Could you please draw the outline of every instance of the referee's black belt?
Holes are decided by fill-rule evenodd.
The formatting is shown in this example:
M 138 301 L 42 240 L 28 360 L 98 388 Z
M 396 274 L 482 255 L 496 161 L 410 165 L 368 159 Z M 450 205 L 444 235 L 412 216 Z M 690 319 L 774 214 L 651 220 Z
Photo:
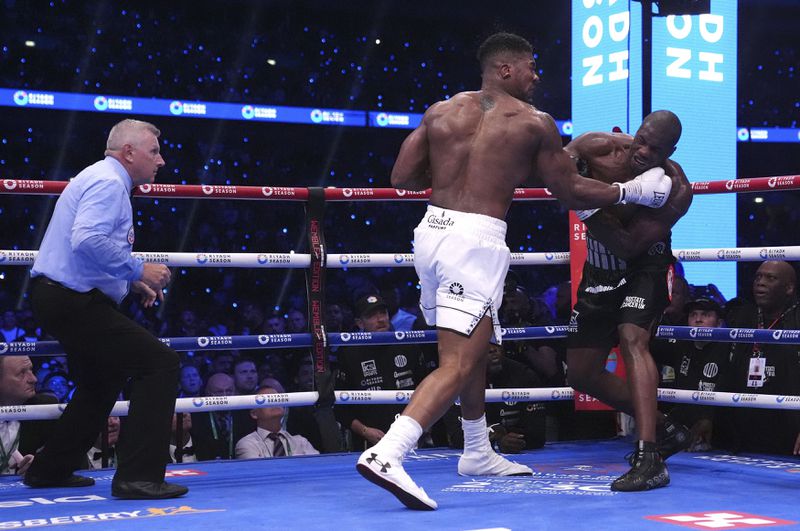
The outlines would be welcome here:
M 50 286 L 60 288 L 75 293 L 80 293 L 67 287 L 62 284 L 47 277 L 42 275 L 34 277 L 34 281 Z

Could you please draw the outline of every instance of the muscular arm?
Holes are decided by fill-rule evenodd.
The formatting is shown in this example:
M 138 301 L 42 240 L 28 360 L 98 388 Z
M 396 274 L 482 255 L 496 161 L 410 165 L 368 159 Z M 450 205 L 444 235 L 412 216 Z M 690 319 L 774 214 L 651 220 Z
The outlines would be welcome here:
M 617 256 L 625 260 L 629 260 L 638 256 L 644 252 L 652 245 L 668 236 L 672 227 L 687 211 L 692 201 L 692 190 L 681 167 L 675 163 L 667 167 L 671 174 L 678 176 L 679 184 L 674 185 L 673 194 L 663 208 L 656 210 L 637 207 L 637 212 L 625 225 L 616 217 L 602 211 L 585 221 L 593 236 Z
M 599 208 L 616 204 L 620 198 L 620 188 L 614 185 L 610 185 L 580 176 L 572 160 L 566 151 L 562 148 L 561 139 L 554 121 L 549 115 L 544 115 L 537 127 L 536 133 L 540 138 L 533 171 L 534 177 L 539 179 L 548 187 L 549 191 L 559 199 L 562 204 L 571 209 L 582 209 Z
M 431 182 L 429 151 L 429 144 L 427 136 L 427 123 L 431 111 L 436 106 L 432 106 L 425 114 L 421 123 L 403 142 L 391 173 L 391 185 L 395 188 L 416 191 L 424 190 L 431 187 Z

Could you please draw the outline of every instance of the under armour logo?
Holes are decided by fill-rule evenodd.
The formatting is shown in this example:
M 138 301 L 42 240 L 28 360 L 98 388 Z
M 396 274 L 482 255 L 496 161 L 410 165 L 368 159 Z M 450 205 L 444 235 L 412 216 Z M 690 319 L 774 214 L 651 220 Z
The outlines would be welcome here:
M 371 452 L 370 456 L 366 460 L 368 464 L 372 464 L 374 462 L 381 466 L 381 473 L 387 473 L 389 468 L 391 468 L 391 464 L 387 462 L 385 463 L 377 459 L 377 454 Z

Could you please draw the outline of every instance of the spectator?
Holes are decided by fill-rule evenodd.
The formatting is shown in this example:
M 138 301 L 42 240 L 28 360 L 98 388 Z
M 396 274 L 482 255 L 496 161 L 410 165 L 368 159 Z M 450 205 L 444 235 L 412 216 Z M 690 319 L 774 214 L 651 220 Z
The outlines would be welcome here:
M 413 329 L 414 324 L 419 316 L 406 310 L 401 307 L 401 301 L 400 290 L 395 286 L 391 286 L 382 290 L 380 294 L 386 303 L 388 312 L 390 317 L 391 327 L 392 330 L 407 331 Z
M 505 453 L 518 453 L 524 450 L 541 448 L 545 443 L 545 404 L 538 402 L 509 401 L 502 403 L 486 403 L 486 420 L 490 430 L 490 440 L 497 451 Z M 534 388 L 543 386 L 543 381 L 533 370 L 523 364 L 505 357 L 503 346 L 490 344 L 488 349 L 487 378 L 487 388 L 492 389 L 515 388 Z M 460 408 L 454 405 L 445 416 L 444 421 L 447 428 L 449 446 L 455 448 L 463 448 L 464 438 L 460 420 Z
M 0 474 L 24 474 L 32 462 L 36 451 L 43 445 L 54 425 L 54 421 L 7 421 L 0 421 L 0 440 L 3 450 L 0 460 Z M 36 378 L 30 358 L 26 356 L 0 356 L 0 406 L 16 406 L 26 404 L 37 404 L 56 403 L 55 399 L 49 395 L 36 395 Z
M 308 325 L 305 313 L 297 309 L 293 308 L 288 313 L 288 319 L 286 329 L 287 333 L 308 333 Z
M 190 414 L 182 413 L 173 416 L 172 427 L 172 435 L 169 452 L 173 462 L 178 462 L 177 445 L 177 419 L 181 417 L 181 426 L 182 430 L 181 437 L 182 442 L 180 455 L 181 455 L 180 462 L 185 463 L 196 462 L 197 458 L 195 455 L 191 433 L 192 433 L 192 417 Z
M 338 352 L 339 363 L 336 388 L 342 390 L 413 390 L 422 380 L 426 373 L 426 360 L 419 345 L 397 345 L 341 347 Z M 342 426 L 352 432 L 352 448 L 359 450 L 372 446 L 382 438 L 397 415 L 402 412 L 403 407 L 390 405 L 352 405 L 336 409 L 337 418 Z M 381 332 L 390 330 L 390 322 L 386 302 L 379 295 L 366 295 L 355 303 L 356 326 L 362 332 Z
M 266 320 L 264 329 L 264 333 L 269 334 L 281 334 L 286 333 L 286 323 L 285 318 L 276 311 L 271 314 Z
M 233 370 L 233 375 L 236 394 L 243 395 L 250 395 L 254 394 L 258 383 L 258 376 L 255 362 L 251 359 L 247 358 L 243 358 L 236 361 Z
M 0 329 L 3 336 L 3 341 L 9 343 L 15 341 L 19 338 L 24 337 L 26 331 L 18 326 L 16 313 L 12 310 L 8 310 L 3 313 L 2 327 Z
M 71 394 L 74 388 L 74 384 L 70 381 L 68 376 L 65 372 L 58 371 L 49 372 L 45 378 L 42 385 L 42 391 L 50 393 L 56 398 L 59 403 L 67 403 L 71 397 Z
M 198 460 L 230 459 L 234 457 L 235 442 L 254 429 L 255 423 L 250 417 L 245 409 L 233 411 L 222 411 L 191 413 L 192 435 L 194 443 L 195 454 Z M 206 396 L 213 397 L 231 396 L 235 394 L 235 385 L 232 377 L 224 373 L 216 373 L 209 377 L 205 392 Z
M 733 343 L 731 349 L 731 372 L 723 390 L 739 393 L 753 393 L 791 396 L 800 395 L 800 345 Z M 761 264 L 756 273 L 753 283 L 753 294 L 755 305 L 740 305 L 730 310 L 727 316 L 729 327 L 800 330 L 800 309 L 798 309 L 796 272 L 789 263 L 781 261 L 766 261 Z M 731 408 L 726 412 L 729 420 L 720 438 L 720 446 L 729 450 L 789 455 L 800 453 L 800 411 L 753 408 Z
M 209 368 L 209 374 L 216 374 L 221 373 L 231 375 L 233 374 L 234 358 L 233 354 L 227 351 L 218 351 L 213 357 L 213 359 Z
M 260 306 L 256 302 L 249 301 L 242 304 L 241 308 L 241 321 L 239 333 L 242 335 L 255 335 L 262 332 L 264 325 L 265 318 L 264 313 Z
M 660 370 L 661 378 L 660 387 L 704 391 L 717 391 L 719 383 L 725 379 L 729 370 L 729 355 L 730 347 L 728 343 L 701 341 L 692 342 L 671 340 L 667 341 L 653 339 L 651 351 Z M 711 448 L 715 407 L 687 404 L 662 404 L 661 408 L 673 420 L 690 428 L 691 444 L 687 451 L 704 451 Z M 687 303 L 684 310 L 688 317 L 687 326 L 714 328 L 721 326 L 724 314 L 721 306 L 714 300 L 701 298 Z
M 199 396 L 203 384 L 202 379 L 198 370 L 194 365 L 185 365 L 181 368 L 179 390 L 178 396 L 181 398 Z
M 107 423 L 107 435 L 105 456 L 108 464 L 104 467 L 103 462 L 104 454 L 102 448 L 102 441 L 103 433 L 99 433 L 93 447 L 87 453 L 87 469 L 116 468 L 116 452 L 115 445 L 119 439 L 120 427 L 120 418 L 115 416 L 109 416 Z
M 264 407 L 251 410 L 250 414 L 257 424 L 256 430 L 239 440 L 236 445 L 236 459 L 242 459 L 266 458 L 299 455 L 314 455 L 319 453 L 306 438 L 300 435 L 293 435 L 281 427 L 286 407 Z M 278 394 L 276 389 L 268 387 L 260 387 L 256 393 L 262 395 Z

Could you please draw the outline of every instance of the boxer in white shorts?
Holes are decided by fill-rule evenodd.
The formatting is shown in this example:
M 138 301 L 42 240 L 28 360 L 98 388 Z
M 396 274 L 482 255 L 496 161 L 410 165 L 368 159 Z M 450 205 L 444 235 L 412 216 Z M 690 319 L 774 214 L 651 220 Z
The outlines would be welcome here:
M 420 307 L 428 325 L 452 331 L 465 336 L 471 336 L 483 316 L 491 316 L 493 332 L 490 342 L 501 344 L 501 332 L 498 314 L 502 302 L 504 281 L 509 267 L 510 253 L 505 241 L 506 223 L 502 220 L 485 215 L 455 211 L 429 205 L 423 219 L 414 231 L 414 262 L 421 286 Z
M 598 208 L 624 202 L 659 208 L 670 191 L 671 181 L 662 175 L 638 176 L 627 182 L 610 184 L 581 177 L 563 146 L 553 118 L 529 104 L 539 80 L 530 43 L 515 34 L 498 33 L 489 37 L 477 50 L 483 78 L 480 91 L 463 92 L 429 107 L 418 127 L 404 141 L 392 171 L 391 182 L 395 188 L 418 191 L 431 188 L 430 207 L 415 234 L 415 259 L 422 286 L 422 304 L 426 319 L 438 327 L 439 366 L 416 388 L 409 404 L 380 441 L 361 455 L 356 468 L 365 478 L 389 491 L 410 509 L 433 510 L 438 506 L 403 470 L 403 457 L 415 447 L 420 436 L 451 407 L 455 399 L 460 398 L 465 449 L 457 466 L 461 475 L 531 475 L 531 469 L 498 456 L 490 445 L 485 418 L 485 370 L 490 340 L 500 341 L 497 317 L 502 295 L 502 284 L 509 265 L 509 252 L 505 243 L 505 217 L 517 186 L 542 182 L 570 209 Z

